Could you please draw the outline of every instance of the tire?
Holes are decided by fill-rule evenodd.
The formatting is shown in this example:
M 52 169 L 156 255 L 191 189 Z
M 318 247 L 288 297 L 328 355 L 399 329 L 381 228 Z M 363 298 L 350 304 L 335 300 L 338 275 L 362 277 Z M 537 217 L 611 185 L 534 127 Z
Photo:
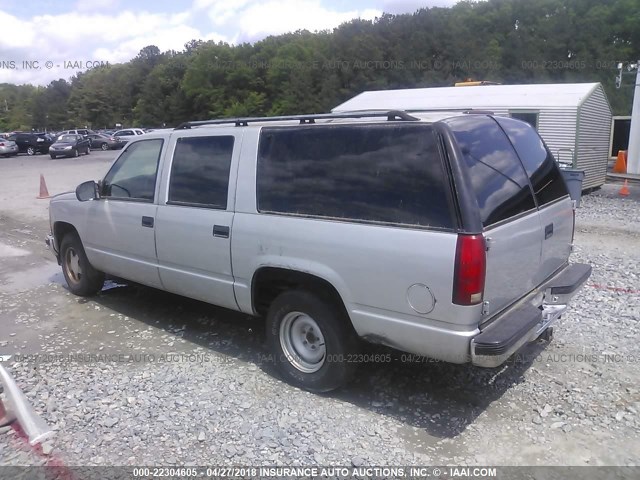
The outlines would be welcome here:
M 102 143 L 100 147 L 100 148 L 102 151 L 106 151 L 110 148 L 109 147 L 107 143 Z
M 56 159 L 57 157 L 56 155 L 52 154 L 50 154 L 51 159 Z
M 87 146 L 86 151 L 86 155 L 89 155 L 90 153 L 90 146 Z
M 36 151 L 35 147 L 29 146 L 26 151 L 27 155 L 31 156 L 35 155 Z
M 74 158 L 75 157 L 79 157 L 80 154 L 78 149 L 76 148 L 73 153 Z
M 306 291 L 300 290 L 291 290 L 281 294 L 272 302 L 267 315 L 267 340 L 275 366 L 284 380 L 293 385 L 312 392 L 327 392 L 343 386 L 351 380 L 357 369 L 357 363 L 348 361 L 348 355 L 357 353 L 360 348 L 360 342 L 343 308 Z
M 89 262 L 80 239 L 76 233 L 68 233 L 63 238 L 60 247 L 60 257 L 64 276 L 70 291 L 74 294 L 80 296 L 89 296 L 94 295 L 102 289 L 105 277 L 103 273 L 95 269 Z

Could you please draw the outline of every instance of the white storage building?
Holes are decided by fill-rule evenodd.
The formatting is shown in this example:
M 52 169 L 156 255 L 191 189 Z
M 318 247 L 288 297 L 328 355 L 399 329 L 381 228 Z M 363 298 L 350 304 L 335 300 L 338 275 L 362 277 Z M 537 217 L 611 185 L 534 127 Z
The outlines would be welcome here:
M 522 119 L 534 125 L 558 161 L 562 163 L 572 163 L 574 167 L 586 171 L 582 189 L 597 187 L 605 183 L 609 153 L 612 111 L 601 83 L 578 83 L 572 84 L 493 85 L 409 89 L 364 92 L 331 110 L 337 112 L 379 109 L 414 111 L 448 109 L 473 109 L 488 110 L 496 114 Z

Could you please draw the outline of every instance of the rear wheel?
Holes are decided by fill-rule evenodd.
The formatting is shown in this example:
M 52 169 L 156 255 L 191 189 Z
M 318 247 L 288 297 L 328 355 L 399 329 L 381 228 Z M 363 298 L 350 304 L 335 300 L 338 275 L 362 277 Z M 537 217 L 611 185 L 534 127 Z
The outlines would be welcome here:
M 330 301 L 303 290 L 295 290 L 282 293 L 274 300 L 267 315 L 268 341 L 276 368 L 287 382 L 313 392 L 326 392 L 337 388 L 347 383 L 355 373 L 357 366 L 351 357 L 359 351 L 360 343 L 343 308 Z
M 60 248 L 60 255 L 63 273 L 70 291 L 76 295 L 83 296 L 90 296 L 95 294 L 102 289 L 104 282 L 104 274 L 93 267 L 89 262 L 79 236 L 75 233 L 69 233 L 63 237 Z

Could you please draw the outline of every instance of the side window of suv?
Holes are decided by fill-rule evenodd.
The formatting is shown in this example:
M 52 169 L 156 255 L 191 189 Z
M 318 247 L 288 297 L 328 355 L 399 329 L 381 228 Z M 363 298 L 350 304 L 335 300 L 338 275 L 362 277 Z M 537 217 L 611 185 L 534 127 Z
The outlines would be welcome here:
M 104 178 L 102 189 L 102 196 L 121 199 L 131 199 L 149 201 L 153 201 L 154 196 L 158 164 L 163 143 L 163 139 L 154 139 L 136 142 L 130 145 L 121 155 Z
M 527 176 L 521 163 L 506 135 L 492 118 L 470 115 L 454 118 L 446 121 L 452 130 L 461 149 L 469 174 L 469 178 L 480 209 L 482 224 L 486 227 L 535 208 L 535 204 Z
M 455 227 L 443 161 L 437 147 L 435 135 L 430 125 L 369 125 L 348 126 L 316 126 L 301 128 L 275 127 L 263 129 L 259 147 L 257 174 L 257 191 L 258 211 L 265 213 L 280 213 L 349 220 L 451 229 Z
M 526 124 L 507 118 L 501 118 L 495 117 L 508 136 L 522 162 L 533 187 L 539 205 L 541 206 L 568 195 L 568 192 L 560 171 L 553 157 L 538 134 Z
M 169 204 L 200 206 L 221 209 L 227 209 L 227 201 L 230 169 L 234 144 L 234 136 L 209 136 L 207 137 L 184 137 L 178 139 L 174 153 L 169 185 Z

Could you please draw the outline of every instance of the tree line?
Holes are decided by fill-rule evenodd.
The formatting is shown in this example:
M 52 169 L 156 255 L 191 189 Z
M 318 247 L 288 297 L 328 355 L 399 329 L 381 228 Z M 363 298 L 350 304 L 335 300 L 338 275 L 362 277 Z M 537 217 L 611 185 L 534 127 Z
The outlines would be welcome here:
M 56 80 L 45 86 L 0 84 L 0 131 L 23 129 L 52 130 L 76 127 L 111 128 L 115 125 L 153 127 L 174 126 L 184 121 L 223 117 L 275 115 L 324 112 L 364 90 L 448 86 L 468 78 L 509 84 L 583 82 L 602 82 L 616 115 L 629 115 L 635 77 L 624 77 L 622 88 L 616 89 L 617 63 L 640 58 L 640 0 L 490 0 L 485 2 L 463 1 L 450 8 L 423 8 L 412 14 L 393 15 L 385 14 L 373 21 L 355 19 L 330 31 L 311 32 L 303 30 L 267 38 L 253 44 L 230 44 L 192 40 L 182 50 L 161 52 L 156 46 L 147 46 L 131 61 L 121 64 L 100 66 L 78 74 L 69 80 Z

